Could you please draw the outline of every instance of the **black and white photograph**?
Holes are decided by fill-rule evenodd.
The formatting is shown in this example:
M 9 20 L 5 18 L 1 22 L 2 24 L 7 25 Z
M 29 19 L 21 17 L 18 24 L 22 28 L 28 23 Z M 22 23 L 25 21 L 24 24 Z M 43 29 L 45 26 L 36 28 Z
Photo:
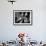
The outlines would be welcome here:
M 32 23 L 32 10 L 14 10 L 13 13 L 13 22 L 14 20 L 13 24 L 21 24 L 19 25 L 23 24 L 26 24 L 27 25 Z

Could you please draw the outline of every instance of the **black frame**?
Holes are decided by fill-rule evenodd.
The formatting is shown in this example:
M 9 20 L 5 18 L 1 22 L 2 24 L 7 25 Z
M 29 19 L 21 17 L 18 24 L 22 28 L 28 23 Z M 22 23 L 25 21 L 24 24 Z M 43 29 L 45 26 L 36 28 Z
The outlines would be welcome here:
M 33 11 L 32 10 L 13 10 L 13 25 L 27 25 L 25 26 L 29 25 L 32 25 L 33 23 Z M 30 13 L 30 23 L 25 24 L 27 23 L 15 23 L 15 12 L 28 12 L 29 11 Z

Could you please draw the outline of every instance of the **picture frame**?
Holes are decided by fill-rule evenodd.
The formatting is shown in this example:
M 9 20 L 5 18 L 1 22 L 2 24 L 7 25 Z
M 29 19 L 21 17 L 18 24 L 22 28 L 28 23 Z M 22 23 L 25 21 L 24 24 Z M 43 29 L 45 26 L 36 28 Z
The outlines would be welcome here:
M 32 15 L 32 10 L 13 10 L 13 25 L 32 25 L 32 19 L 33 13 Z

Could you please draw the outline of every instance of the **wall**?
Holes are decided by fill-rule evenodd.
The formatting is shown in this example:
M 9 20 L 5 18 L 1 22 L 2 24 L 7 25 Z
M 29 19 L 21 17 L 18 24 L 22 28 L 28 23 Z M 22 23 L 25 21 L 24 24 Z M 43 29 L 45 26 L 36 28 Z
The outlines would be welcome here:
M 41 41 L 39 40 L 44 40 L 42 41 L 46 40 L 46 1 L 44 0 L 17 0 L 16 3 L 13 4 L 13 5 L 9 2 L 6 0 L 0 0 L 0 40 L 12 40 L 10 39 L 14 40 L 15 40 L 15 39 L 17 36 L 18 32 L 23 32 L 30 33 L 31 34 L 31 38 L 34 40 Z M 20 9 L 25 9 L 29 10 L 32 9 L 33 11 L 33 25 L 31 26 L 14 26 L 13 23 L 13 10 L 19 10 Z

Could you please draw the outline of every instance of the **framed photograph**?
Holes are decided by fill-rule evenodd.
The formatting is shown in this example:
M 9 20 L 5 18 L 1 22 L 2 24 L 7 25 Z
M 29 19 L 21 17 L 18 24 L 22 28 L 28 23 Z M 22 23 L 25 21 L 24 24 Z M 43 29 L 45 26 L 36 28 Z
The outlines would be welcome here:
M 32 10 L 13 10 L 13 24 L 16 25 L 32 25 Z

